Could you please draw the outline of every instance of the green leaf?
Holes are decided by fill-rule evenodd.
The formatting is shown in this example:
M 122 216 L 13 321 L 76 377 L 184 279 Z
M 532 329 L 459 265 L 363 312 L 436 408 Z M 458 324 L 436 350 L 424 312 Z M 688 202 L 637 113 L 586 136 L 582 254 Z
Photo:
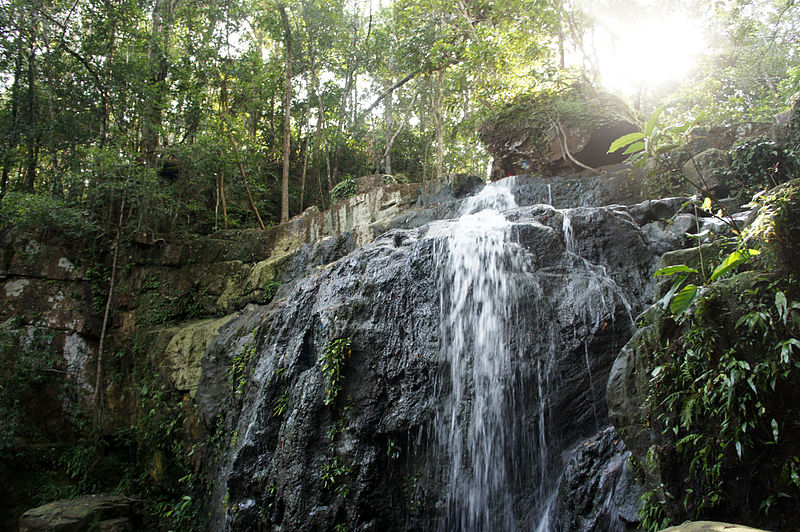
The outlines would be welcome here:
M 679 291 L 672 300 L 670 304 L 670 311 L 676 316 L 684 313 L 697 298 L 699 290 L 697 286 L 693 284 L 689 284 Z
M 791 338 L 786 340 L 779 343 L 781 350 L 781 361 L 784 365 L 789 363 L 792 351 L 792 346 L 800 348 L 800 340 L 793 338 Z
M 644 136 L 650 137 L 654 130 L 659 118 L 661 114 L 664 110 L 664 106 L 661 106 L 652 113 L 645 126 Z
M 669 276 L 673 275 L 677 273 L 698 273 L 698 270 L 690 267 L 684 264 L 679 265 L 667 266 L 656 271 L 653 275 L 656 276 Z
M 781 291 L 777 291 L 775 295 L 775 305 L 778 310 L 779 316 L 784 323 L 786 322 L 786 316 L 785 318 L 787 307 L 787 300 L 785 294 Z
M 636 132 L 627 134 L 617 139 L 613 142 L 609 148 L 607 153 L 611 153 L 615 152 L 624 147 L 632 143 L 640 140 L 644 138 L 644 134 L 640 132 Z
M 666 309 L 677 291 L 688 278 L 689 274 L 682 274 L 675 278 L 673 284 L 668 292 L 662 299 L 662 308 Z
M 623 153 L 623 155 L 627 155 L 640 152 L 645 149 L 645 143 L 641 141 L 640 142 L 636 142 L 630 145 Z
M 682 134 L 689 130 L 695 123 L 691 121 L 669 128 L 669 131 L 676 134 Z
M 710 278 L 711 282 L 724 275 L 736 266 L 752 257 L 761 253 L 759 250 L 753 249 L 746 249 L 744 250 L 739 250 L 735 251 L 726 257 L 721 264 L 716 267 Z
M 778 442 L 779 432 L 779 427 L 777 421 L 774 419 L 772 419 L 771 422 L 772 429 L 774 441 L 777 443 Z

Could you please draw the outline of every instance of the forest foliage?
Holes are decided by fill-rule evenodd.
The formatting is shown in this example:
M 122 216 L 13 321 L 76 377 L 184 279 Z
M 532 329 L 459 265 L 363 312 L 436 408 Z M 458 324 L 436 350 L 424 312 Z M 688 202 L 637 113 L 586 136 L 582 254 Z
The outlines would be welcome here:
M 88 222 L 113 235 L 120 220 L 132 230 L 207 233 L 217 229 L 276 223 L 310 206 L 329 207 L 331 189 L 345 177 L 384 172 L 418 182 L 460 171 L 484 176 L 488 157 L 476 134 L 487 117 L 501 116 L 517 95 L 544 92 L 557 95 L 578 80 L 599 86 L 603 83 L 595 36 L 606 30 L 601 14 L 619 13 L 621 3 L 611 0 L 589 4 L 567 0 L 457 0 L 398 0 L 391 2 L 336 0 L 199 0 L 121 0 L 116 2 L 3 0 L 0 18 L 0 188 L 4 212 L 23 210 L 30 201 L 19 193 L 49 197 L 85 214 Z M 631 101 L 643 117 L 661 100 L 670 100 L 673 115 L 720 122 L 769 118 L 784 107 L 800 81 L 794 1 L 669 2 L 656 7 L 634 2 L 636 9 L 682 10 L 707 25 L 711 43 L 690 83 L 668 95 L 661 88 L 643 86 Z M 650 48 L 664 44 L 644 42 Z

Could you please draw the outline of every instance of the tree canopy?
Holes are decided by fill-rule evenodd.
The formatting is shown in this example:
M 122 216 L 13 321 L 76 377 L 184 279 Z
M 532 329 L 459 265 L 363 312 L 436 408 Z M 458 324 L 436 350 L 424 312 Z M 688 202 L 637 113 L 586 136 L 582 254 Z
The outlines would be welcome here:
M 477 136 L 480 124 L 519 94 L 562 90 L 577 80 L 603 85 L 604 42 L 616 42 L 620 25 L 635 28 L 639 22 L 625 15 L 648 9 L 679 10 L 706 28 L 706 47 L 693 74 L 679 89 L 645 84 L 628 96 L 644 117 L 665 99 L 687 117 L 716 122 L 763 119 L 781 110 L 800 85 L 798 8 L 794 0 L 666 1 L 655 7 L 647 0 L 581 3 L 575 0 L 278 0 L 118 0 L 114 1 L 2 0 L 0 14 L 0 195 L 11 191 L 50 196 L 82 210 L 108 232 L 115 228 L 124 202 L 123 224 L 138 230 L 209 232 L 217 229 L 278 223 L 312 205 L 330 206 L 330 190 L 346 177 L 382 172 L 417 182 L 460 171 L 484 176 L 489 159 Z M 651 52 L 669 44 L 646 39 L 638 45 Z

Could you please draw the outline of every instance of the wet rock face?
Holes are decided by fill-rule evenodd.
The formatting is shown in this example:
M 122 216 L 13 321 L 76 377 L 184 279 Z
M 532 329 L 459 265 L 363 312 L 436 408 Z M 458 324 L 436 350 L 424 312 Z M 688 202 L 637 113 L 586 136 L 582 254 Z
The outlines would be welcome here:
M 566 532 L 578 530 L 594 530 L 610 532 L 623 532 L 637 530 L 639 497 L 643 493 L 626 462 L 630 454 L 613 427 L 609 427 L 580 445 L 573 453 L 567 465 L 559 486 L 558 496 L 551 520 L 553 530 Z
M 453 384 L 441 360 L 440 299 L 449 282 L 438 273 L 447 257 L 435 223 L 412 229 L 393 229 L 364 247 L 282 289 L 268 306 L 252 306 L 222 328 L 218 337 L 203 357 L 201 382 L 196 397 L 205 425 L 221 434 L 220 452 L 208 460 L 214 491 L 210 503 L 213 530 L 249 530 L 276 527 L 286 530 L 330 529 L 342 523 L 352 530 L 408 529 L 429 530 L 440 526 L 451 464 L 437 442 L 443 437 L 431 423 Z M 512 503 L 517 527 L 532 528 L 540 521 L 544 499 L 554 492 L 564 464 L 563 452 L 609 424 L 603 392 L 613 358 L 632 333 L 632 319 L 651 295 L 649 282 L 652 260 L 649 244 L 630 215 L 623 208 L 561 211 L 542 205 L 506 211 L 511 226 L 508 238 L 525 258 L 525 271 L 515 272 L 520 290 L 515 322 L 506 333 L 515 353 L 510 370 L 516 383 L 508 398 L 514 416 L 505 453 L 514 486 Z M 331 340 L 350 339 L 350 354 L 344 353 L 335 384 L 339 392 L 329 401 L 332 386 L 322 369 L 330 362 Z

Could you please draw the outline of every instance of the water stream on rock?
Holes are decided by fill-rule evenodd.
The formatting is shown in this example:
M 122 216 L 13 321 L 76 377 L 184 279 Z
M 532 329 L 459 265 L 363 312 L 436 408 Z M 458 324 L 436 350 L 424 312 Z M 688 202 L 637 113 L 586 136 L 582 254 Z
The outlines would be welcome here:
M 548 514 L 557 489 L 560 467 L 551 467 L 565 449 L 551 449 L 548 440 L 548 417 L 552 415 L 548 397 L 552 394 L 558 361 L 555 323 L 538 323 L 546 334 L 538 336 L 541 342 L 551 338 L 542 355 L 532 362 L 525 359 L 524 318 L 519 315 L 518 302 L 524 293 L 540 292 L 538 276 L 529 252 L 512 239 L 512 223 L 502 213 L 517 206 L 508 181 L 489 185 L 464 203 L 459 219 L 435 223 L 429 237 L 439 240 L 440 329 L 441 337 L 439 393 L 444 402 L 434 421 L 434 432 L 448 468 L 447 493 L 438 529 L 463 531 L 531 529 L 546 532 L 552 528 Z M 576 311 L 590 328 L 599 329 L 601 317 L 611 315 L 621 293 L 604 268 L 586 260 L 576 251 L 569 211 L 560 211 L 563 217 L 563 237 L 566 255 L 586 280 L 583 293 L 571 295 L 578 304 Z M 583 344 L 589 398 L 597 395 L 593 378 L 588 343 Z M 523 388 L 535 385 L 537 408 L 532 410 Z M 534 489 L 523 505 L 517 499 L 522 484 Z M 595 429 L 600 429 L 600 415 L 590 400 Z M 620 297 L 630 315 L 631 307 L 624 297 Z M 553 302 L 541 301 L 544 310 Z M 521 506 L 525 516 L 516 515 Z M 538 317 L 547 319 L 546 310 Z
M 450 393 L 435 423 L 440 440 L 449 455 L 450 473 L 446 512 L 441 526 L 443 530 L 486 530 L 492 527 L 511 530 L 515 520 L 510 487 L 508 424 L 508 405 L 514 390 L 511 347 L 507 341 L 506 327 L 512 323 L 518 294 L 513 272 L 522 270 L 524 258 L 521 247 L 508 240 L 510 224 L 500 211 L 515 207 L 515 202 L 510 189 L 498 186 L 489 186 L 466 203 L 459 219 L 441 224 L 440 230 L 446 230 L 441 253 L 447 257 L 440 272 L 440 327 L 442 335 L 441 363 L 449 366 Z
M 565 517 L 594 508 L 564 510 L 559 489 L 573 450 L 608 424 L 603 390 L 613 357 L 630 335 L 632 316 L 638 308 L 650 259 L 646 245 L 627 215 L 600 208 L 557 209 L 543 204 L 517 205 L 513 178 L 485 186 L 477 195 L 462 200 L 458 218 L 434 221 L 414 229 L 396 229 L 337 261 L 300 278 L 270 305 L 246 310 L 223 331 L 204 357 L 204 384 L 198 392 L 206 421 L 224 417 L 226 433 L 231 435 L 214 468 L 213 530 L 252 530 L 265 523 L 289 531 L 350 522 L 351 528 L 479 531 L 498 530 L 601 530 L 594 525 L 564 524 Z M 352 340 L 353 352 L 343 363 L 338 400 L 325 403 L 327 382 L 321 366 L 327 344 L 343 336 Z M 237 389 L 231 387 L 230 366 L 245 356 L 253 356 L 252 371 Z

